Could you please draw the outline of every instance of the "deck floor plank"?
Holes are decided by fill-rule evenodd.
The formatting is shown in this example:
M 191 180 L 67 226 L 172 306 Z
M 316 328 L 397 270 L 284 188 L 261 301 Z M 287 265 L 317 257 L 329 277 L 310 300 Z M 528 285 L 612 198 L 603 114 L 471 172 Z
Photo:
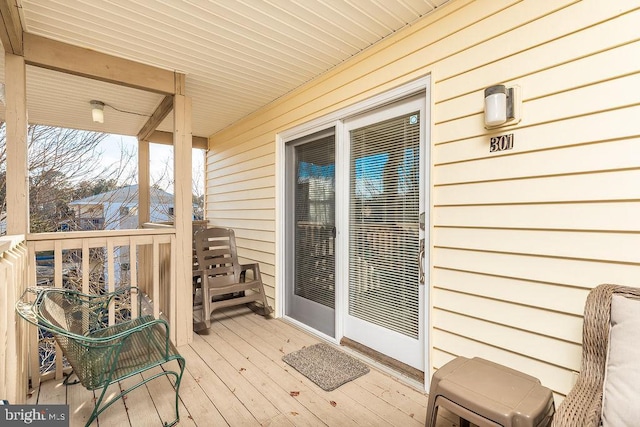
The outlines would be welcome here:
M 93 410 L 95 403 L 94 392 L 86 389 L 80 384 L 74 384 L 67 387 L 67 404 L 69 405 L 70 419 L 70 425 L 75 426 L 84 426 L 88 420 Z M 95 420 L 93 425 L 97 424 Z M 55 382 L 61 382 L 61 380 Z
M 248 369 L 244 367 L 237 369 L 228 362 L 215 348 L 221 347 L 220 342 L 213 345 L 200 336 L 195 335 L 194 340 L 191 346 L 200 356 L 207 365 L 216 367 L 216 374 L 221 380 L 244 405 L 258 422 L 262 424 L 271 419 L 280 415 L 280 411 L 243 375 L 240 369 Z
M 98 416 L 98 423 L 100 427 L 117 427 L 130 424 L 129 417 L 123 399 L 119 399 Z M 112 398 L 121 392 L 119 382 L 108 386 L 103 402 L 107 402 Z M 97 390 L 93 392 L 98 398 L 102 390 Z M 79 384 L 72 386 L 75 387 L 83 387 Z
M 355 383 L 365 388 L 375 395 L 380 397 L 388 403 L 402 410 L 408 415 L 418 419 L 424 420 L 426 416 L 426 407 L 428 399 L 426 393 L 420 391 L 406 385 L 394 378 L 390 378 L 387 374 L 374 369 L 368 374 L 358 379 Z M 291 352 L 305 346 L 312 345 L 318 342 L 318 340 L 295 326 L 282 321 L 282 325 L 277 325 L 278 330 L 285 333 L 289 339 L 288 344 L 293 346 Z M 260 325 L 257 321 L 256 317 L 248 317 L 248 319 Z M 272 323 L 266 323 L 267 327 L 277 326 Z
M 278 379 L 279 383 L 288 394 L 297 400 L 327 425 L 351 425 L 355 424 L 351 414 L 345 410 L 348 409 L 342 405 L 333 407 L 328 394 L 313 384 L 300 374 L 281 361 L 282 353 L 273 349 L 262 333 L 256 334 L 242 325 L 242 316 L 233 316 L 227 320 L 223 319 L 218 322 L 240 338 L 235 341 L 236 349 L 247 356 L 261 367 L 270 376 Z M 217 314 L 217 318 L 222 315 Z M 229 338 L 224 339 L 229 342 Z
M 210 332 L 218 336 L 237 354 L 255 367 L 252 371 L 256 376 L 259 382 L 261 378 L 266 386 L 264 392 L 276 402 L 282 412 L 298 425 L 316 425 L 323 424 L 324 418 L 319 417 L 316 407 L 308 408 L 304 403 L 300 401 L 299 396 L 292 396 L 292 391 L 299 391 L 297 382 L 284 370 L 284 363 L 280 364 L 276 362 L 271 358 L 266 356 L 257 348 L 241 337 L 241 332 L 231 324 L 231 329 L 221 322 L 216 322 L 212 327 Z
M 279 412 L 278 416 L 271 418 L 271 422 L 277 421 L 283 424 L 285 417 L 291 425 L 302 426 L 316 426 L 323 423 L 314 414 L 292 397 L 279 385 L 277 380 L 268 374 L 248 356 L 238 351 L 233 345 L 234 337 L 229 336 L 233 334 L 223 327 L 219 335 L 217 331 L 221 325 L 216 323 L 206 334 L 201 335 L 202 339 L 218 349 L 219 353 L 258 390 L 270 401 Z M 223 342 L 232 345 L 218 345 Z
M 399 424 L 404 418 L 405 425 L 423 425 L 426 415 L 427 395 L 407 386 L 379 371 L 372 369 L 370 373 L 340 388 L 347 386 L 351 389 L 351 396 L 360 396 L 370 403 L 366 406 L 375 409 L 385 419 L 392 419 Z M 277 346 L 283 345 L 279 349 L 285 354 L 319 342 L 319 340 L 298 328 L 284 322 L 270 320 L 266 322 L 262 321 L 259 316 L 246 316 L 246 320 L 251 321 L 256 328 L 267 329 L 274 333 L 279 338 L 272 341 Z M 375 397 L 381 398 L 376 402 Z M 402 413 L 397 413 L 398 409 Z M 406 415 L 405 419 L 402 414 Z
M 325 425 L 343 419 L 330 405 L 327 401 L 316 394 L 307 384 L 301 383 L 284 369 L 284 363 L 266 355 L 258 348 L 262 337 L 256 337 L 252 332 L 245 330 L 239 325 L 224 325 L 220 322 L 212 325 L 212 329 L 219 329 L 218 333 L 223 334 L 226 342 L 258 366 L 270 377 L 275 379 L 282 393 L 298 403 L 312 413 L 318 418 L 319 424 L 314 424 L 314 420 L 310 420 L 310 425 Z
M 406 414 L 399 409 L 373 394 L 354 381 L 345 384 L 341 387 L 343 392 L 347 393 L 362 406 L 371 408 L 372 411 L 385 420 L 393 420 L 395 425 L 400 424 L 409 427 L 409 426 L 418 427 L 424 426 L 424 418 L 420 419 L 416 419 L 414 414 Z
M 231 426 L 244 425 L 250 426 L 259 424 L 255 418 L 246 407 L 236 396 L 233 391 L 228 389 L 224 383 L 213 370 L 217 367 L 210 367 L 191 346 L 184 346 L 178 349 L 187 361 L 187 368 L 203 390 L 209 397 L 224 419 L 226 423 Z
M 359 378 L 350 384 L 354 383 L 359 385 L 368 390 L 376 396 L 380 397 L 391 405 L 398 408 L 411 417 L 424 420 L 426 416 L 427 394 L 408 386 L 384 373 L 374 369 L 370 373 Z M 313 345 L 319 341 L 315 338 L 293 325 L 283 322 L 279 325 L 267 322 L 265 326 L 267 328 L 276 327 L 282 337 L 288 337 L 286 342 L 287 350 L 293 351 L 298 350 L 304 346 Z M 255 323 L 258 328 L 265 322 L 260 323 L 259 318 L 248 316 L 247 319 Z
M 40 384 L 39 392 L 33 393 L 28 404 L 41 402 L 49 404 L 65 404 L 67 399 L 67 387 L 60 381 L 47 381 Z M 30 400 L 36 400 L 33 402 Z
M 369 374 L 362 377 L 358 384 L 391 405 L 397 408 L 411 417 L 423 421 L 426 417 L 426 409 L 428 401 L 427 395 L 420 391 L 407 386 L 394 378 L 389 382 L 388 375 L 376 370 L 372 370 Z
M 210 330 L 195 336 L 193 342 L 178 349 L 186 360 L 187 365 L 181 384 L 179 405 L 181 426 L 328 426 L 404 426 L 417 427 L 423 425 L 426 414 L 427 397 L 425 393 L 373 367 L 369 373 L 330 392 L 321 389 L 282 360 L 282 356 L 303 347 L 319 343 L 320 339 L 281 319 L 265 319 L 245 307 L 235 307 L 215 312 Z M 117 402 L 100 416 L 93 426 L 109 426 L 154 427 L 174 418 L 174 381 L 172 377 L 162 376 L 127 394 L 126 400 Z M 78 385 L 66 387 L 58 379 L 42 383 L 30 399 L 32 403 L 66 403 L 70 405 L 71 426 L 83 426 L 94 407 L 94 393 Z M 438 418 L 438 427 L 456 427 L 460 423 L 455 415 L 442 411 Z M 137 376 L 121 382 L 120 387 L 127 388 L 141 378 Z M 158 372 L 161 368 L 142 374 L 146 377 Z M 167 369 L 176 369 L 175 361 Z
M 137 427 L 156 425 L 160 422 L 160 417 L 155 407 L 154 403 L 146 386 L 141 386 L 129 392 L 125 397 L 124 401 L 130 424 Z M 140 383 L 143 379 L 142 375 L 138 374 L 120 382 L 120 388 L 123 390 Z M 100 422 L 100 427 L 103 427 L 102 420 L 106 417 L 101 417 Z
M 196 380 L 188 369 L 190 362 L 187 362 L 187 367 L 183 376 L 180 387 L 180 398 L 187 411 L 183 412 L 181 408 L 180 417 L 180 425 L 187 425 L 194 424 L 200 426 L 218 426 L 223 427 L 229 425 L 216 407 L 208 394 L 204 391 L 200 385 L 200 380 Z M 191 423 L 185 422 L 187 418 Z M 182 355 L 185 355 L 183 351 Z
M 280 366 L 284 366 L 286 371 L 295 378 L 299 388 L 303 385 L 308 385 L 305 391 L 315 393 L 314 397 L 325 401 L 334 409 L 339 409 L 342 416 L 340 420 L 334 423 L 325 421 L 329 425 L 372 425 L 381 426 L 390 425 L 388 421 L 379 416 L 369 408 L 358 404 L 349 394 L 345 393 L 339 388 L 329 392 L 324 391 L 301 374 L 281 361 L 281 357 L 287 352 L 282 346 L 289 344 L 293 341 L 292 329 L 285 332 L 274 326 L 282 322 L 274 319 L 265 319 L 255 314 L 239 315 L 236 313 L 225 320 L 220 320 L 221 323 L 232 321 L 233 327 L 243 331 L 239 326 L 243 326 L 254 336 L 251 340 L 260 350 L 266 356 L 277 362 Z M 308 344 L 319 343 L 317 339 L 309 337 Z M 252 321 L 259 319 L 259 323 Z M 304 392 L 300 391 L 299 397 Z M 239 310 L 246 310 L 245 307 Z
M 175 390 L 172 376 L 162 375 L 146 383 L 146 387 L 152 400 L 158 415 L 163 422 L 171 422 L 176 418 L 175 409 Z M 141 373 L 142 377 L 146 379 L 164 371 L 161 367 L 156 367 Z M 179 372 L 179 366 L 177 361 L 172 361 L 164 365 L 167 369 L 175 372 Z M 185 423 L 188 418 L 187 409 L 183 406 L 181 401 L 178 402 L 179 413 L 181 417 L 185 417 Z M 135 417 L 136 409 L 132 407 L 130 410 L 133 417 Z

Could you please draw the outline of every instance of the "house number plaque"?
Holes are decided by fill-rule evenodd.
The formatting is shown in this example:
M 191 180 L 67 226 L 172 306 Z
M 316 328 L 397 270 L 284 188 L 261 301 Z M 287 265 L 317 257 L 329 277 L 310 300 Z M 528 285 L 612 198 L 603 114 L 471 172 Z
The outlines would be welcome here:
M 495 152 L 513 149 L 514 141 L 514 133 L 510 134 L 491 137 L 490 140 L 490 152 Z

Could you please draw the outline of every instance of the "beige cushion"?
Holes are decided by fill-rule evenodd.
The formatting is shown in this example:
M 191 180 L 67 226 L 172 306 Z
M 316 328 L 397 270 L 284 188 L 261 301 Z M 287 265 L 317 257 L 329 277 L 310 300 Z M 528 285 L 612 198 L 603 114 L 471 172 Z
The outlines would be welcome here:
M 638 426 L 640 416 L 640 301 L 631 299 L 618 295 L 612 295 L 611 324 L 605 380 L 603 394 L 603 426 L 619 427 L 628 426 Z

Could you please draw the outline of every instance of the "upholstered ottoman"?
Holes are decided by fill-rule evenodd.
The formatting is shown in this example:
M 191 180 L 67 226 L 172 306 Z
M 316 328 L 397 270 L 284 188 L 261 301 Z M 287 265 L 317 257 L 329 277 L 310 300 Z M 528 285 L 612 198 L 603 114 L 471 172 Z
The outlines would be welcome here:
M 458 357 L 445 365 L 435 372 L 432 379 L 428 401 L 426 427 L 435 427 L 438 408 L 443 407 L 459 416 L 461 427 L 468 426 L 470 422 L 482 427 L 487 426 L 520 427 L 544 427 L 550 425 L 555 409 L 551 390 L 541 385 L 538 379 L 507 367 L 479 358 L 470 359 L 463 357 Z

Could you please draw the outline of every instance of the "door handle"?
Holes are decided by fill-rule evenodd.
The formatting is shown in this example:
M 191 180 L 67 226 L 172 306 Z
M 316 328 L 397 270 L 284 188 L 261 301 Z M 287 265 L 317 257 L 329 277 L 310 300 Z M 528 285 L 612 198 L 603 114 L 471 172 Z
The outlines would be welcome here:
M 425 252 L 425 239 L 420 239 L 419 252 L 418 258 L 419 274 L 419 284 L 424 286 L 425 282 L 425 274 L 423 264 L 424 264 Z

